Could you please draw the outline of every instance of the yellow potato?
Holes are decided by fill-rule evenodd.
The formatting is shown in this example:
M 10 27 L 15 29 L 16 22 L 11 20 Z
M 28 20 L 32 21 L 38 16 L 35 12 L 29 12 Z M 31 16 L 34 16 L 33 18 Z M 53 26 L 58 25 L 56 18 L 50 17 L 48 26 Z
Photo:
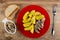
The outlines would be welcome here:
M 29 22 L 22 25 L 25 27 L 29 27 L 30 26 L 32 22 Z
M 41 18 L 41 16 L 36 16 L 36 18 L 35 16 L 36 20 L 40 20 Z
M 40 20 L 44 18 L 44 15 L 39 15 L 41 16 L 35 16 L 36 20 Z
M 44 15 L 41 15 L 42 20 L 44 17 Z
M 34 25 L 32 24 L 31 26 L 23 28 L 25 29 L 23 30 L 28 30 L 29 32 L 29 29 L 31 33 L 35 32 L 33 31 L 34 29 Z
M 26 12 L 24 16 L 23 15 L 23 20 L 26 20 L 28 17 L 29 12 Z
M 33 25 L 32 23 L 30 32 L 33 34 L 34 32 L 34 23 Z
M 35 29 L 36 28 L 34 28 L 37 20 L 40 20 L 44 18 L 44 14 L 43 16 L 40 12 L 33 10 L 30 12 L 28 10 L 28 13 L 27 11 L 23 17 L 23 21 L 21 22 L 23 22 L 24 30 L 30 31 L 33 35 Z
M 25 27 L 24 30 L 28 30 L 27 31 L 31 30 L 32 27 Z
M 42 14 L 40 12 L 36 12 L 35 15 L 36 16 L 40 16 Z
M 35 16 L 34 17 L 33 16 L 31 20 L 33 25 L 34 23 L 35 25 L 36 21 Z
M 32 10 L 29 15 L 29 17 L 31 17 L 35 14 L 35 10 Z
M 30 19 L 32 18 L 29 18 L 24 20 L 23 19 L 23 23 L 27 23 L 32 20 Z

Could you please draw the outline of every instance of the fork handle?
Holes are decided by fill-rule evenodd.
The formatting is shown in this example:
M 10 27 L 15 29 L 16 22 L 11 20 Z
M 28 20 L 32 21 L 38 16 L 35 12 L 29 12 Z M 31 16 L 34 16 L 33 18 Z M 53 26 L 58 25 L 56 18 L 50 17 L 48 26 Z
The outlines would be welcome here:
M 54 24 L 52 24 L 52 28 L 51 33 L 53 37 L 55 32 L 54 29 Z

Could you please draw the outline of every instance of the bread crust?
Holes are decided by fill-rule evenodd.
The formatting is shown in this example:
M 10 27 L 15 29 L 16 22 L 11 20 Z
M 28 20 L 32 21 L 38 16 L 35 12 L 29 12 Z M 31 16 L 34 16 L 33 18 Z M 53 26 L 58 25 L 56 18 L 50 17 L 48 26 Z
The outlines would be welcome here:
M 10 9 L 11 11 L 11 8 L 8 7 L 12 5 L 10 5 L 5 9 L 5 14 L 6 18 L 11 19 L 13 19 L 15 15 L 19 9 L 20 8 L 16 5 L 13 5 L 16 6 L 9 14 L 6 14 L 6 10 L 7 11 Z M 7 13 L 8 13 L 9 12 L 7 12 Z M 13 7 L 13 6 L 12 6 L 12 7 Z

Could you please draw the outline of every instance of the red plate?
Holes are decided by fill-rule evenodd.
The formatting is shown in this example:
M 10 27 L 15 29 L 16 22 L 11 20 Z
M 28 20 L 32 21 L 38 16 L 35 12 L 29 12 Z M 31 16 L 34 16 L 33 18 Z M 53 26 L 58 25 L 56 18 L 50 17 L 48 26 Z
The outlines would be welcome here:
M 46 10 L 43 8 L 39 6 L 35 5 L 30 5 L 28 6 L 23 8 L 19 13 L 16 21 L 17 27 L 20 32 L 22 32 L 22 34 L 28 37 L 33 38 L 41 37 L 43 35 L 47 32 L 50 24 L 50 18 Z M 23 21 L 23 17 L 25 13 L 25 12 L 30 11 L 32 10 L 35 10 L 41 12 L 44 16 L 45 14 L 45 19 L 46 19 L 44 24 L 44 28 L 41 30 L 39 34 L 36 33 L 32 34 L 28 31 L 25 31 L 23 26 L 22 19 Z

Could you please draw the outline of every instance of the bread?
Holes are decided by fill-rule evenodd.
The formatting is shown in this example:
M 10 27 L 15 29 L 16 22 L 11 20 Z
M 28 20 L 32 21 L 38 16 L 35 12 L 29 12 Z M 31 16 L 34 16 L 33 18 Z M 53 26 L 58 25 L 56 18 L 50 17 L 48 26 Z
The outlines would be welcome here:
M 6 8 L 5 12 L 5 16 L 9 19 L 13 19 L 19 8 L 17 5 L 10 5 Z

